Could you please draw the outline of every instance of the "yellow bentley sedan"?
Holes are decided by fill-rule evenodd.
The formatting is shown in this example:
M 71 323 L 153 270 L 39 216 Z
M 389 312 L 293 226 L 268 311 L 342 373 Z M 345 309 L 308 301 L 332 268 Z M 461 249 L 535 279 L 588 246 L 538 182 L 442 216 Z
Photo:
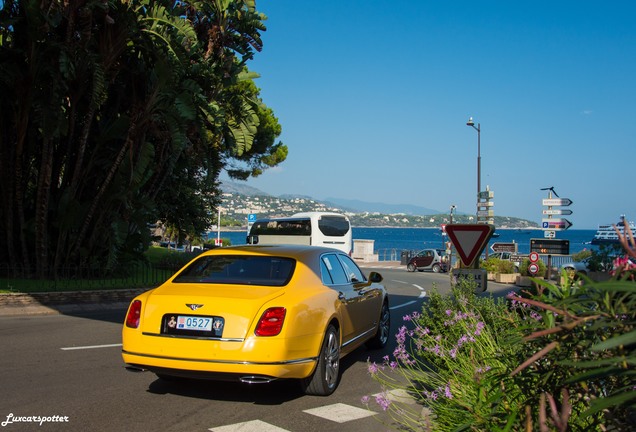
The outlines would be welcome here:
M 181 377 L 220 380 L 236 380 L 248 383 L 265 383 L 277 379 L 298 379 L 307 394 L 327 396 L 335 391 L 340 377 L 340 359 L 363 344 L 370 348 L 383 348 L 387 343 L 390 330 L 390 316 L 388 298 L 380 273 L 371 272 L 367 278 L 351 258 L 339 250 L 312 246 L 258 246 L 254 245 L 213 249 L 198 256 L 162 285 L 138 296 L 130 304 L 122 331 L 123 347 L 121 356 L 130 370 L 149 370 L 164 380 Z

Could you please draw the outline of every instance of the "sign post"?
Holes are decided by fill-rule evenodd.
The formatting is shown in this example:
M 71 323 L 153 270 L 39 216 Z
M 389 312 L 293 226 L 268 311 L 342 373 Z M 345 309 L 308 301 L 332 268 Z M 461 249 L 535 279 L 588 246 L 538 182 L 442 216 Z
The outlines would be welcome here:
M 476 292 L 484 292 L 487 288 L 487 272 L 479 267 L 479 262 L 478 258 L 490 239 L 494 231 L 494 226 L 489 224 L 453 224 L 446 226 L 446 231 L 459 256 L 463 266 L 458 269 L 452 270 L 457 282 L 462 279 L 473 281 L 476 285 Z
M 559 198 L 553 187 L 542 189 L 549 191 L 548 198 L 542 200 L 542 205 L 548 207 L 541 212 L 548 218 L 542 219 L 542 228 L 544 231 L 544 240 L 536 239 L 531 239 L 531 252 L 543 253 L 548 255 L 547 262 L 547 279 L 550 280 L 551 266 L 552 264 L 551 259 L 553 254 L 564 255 L 569 255 L 569 241 L 556 240 L 556 231 L 566 230 L 573 226 L 571 222 L 564 218 L 554 218 L 552 216 L 571 215 L 573 210 L 565 209 L 555 209 L 552 207 L 565 207 L 570 206 L 573 202 L 568 198 Z M 553 198 L 553 192 L 556 198 Z

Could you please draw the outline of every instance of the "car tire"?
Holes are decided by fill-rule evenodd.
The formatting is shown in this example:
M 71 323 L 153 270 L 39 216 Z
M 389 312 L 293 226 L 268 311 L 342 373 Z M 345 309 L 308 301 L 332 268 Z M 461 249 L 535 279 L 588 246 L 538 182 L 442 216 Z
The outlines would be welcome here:
M 435 273 L 439 273 L 441 270 L 441 266 L 438 264 L 434 264 L 432 267 L 432 271 Z
M 387 301 L 385 301 L 382 306 L 379 319 L 378 327 L 376 332 L 374 336 L 368 341 L 366 343 L 367 348 L 374 349 L 379 349 L 383 348 L 387 345 L 389 337 L 390 331 L 390 312 Z
M 407 266 L 407 270 L 410 272 L 415 272 L 417 268 L 413 263 L 409 263 Z
M 332 325 L 328 326 L 321 348 L 316 366 L 312 375 L 302 380 L 303 391 L 308 395 L 327 396 L 333 393 L 338 385 L 340 377 L 340 348 L 339 331 Z

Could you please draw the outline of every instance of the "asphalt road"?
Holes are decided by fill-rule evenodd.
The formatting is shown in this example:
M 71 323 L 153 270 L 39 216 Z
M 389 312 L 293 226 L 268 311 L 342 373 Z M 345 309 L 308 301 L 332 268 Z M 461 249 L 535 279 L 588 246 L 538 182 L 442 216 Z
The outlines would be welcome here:
M 150 431 L 283 432 L 340 431 L 365 432 L 386 431 L 387 415 L 373 402 L 369 405 L 371 412 L 361 402 L 362 396 L 377 394 L 382 388 L 367 374 L 367 359 L 379 362 L 394 349 L 393 343 L 382 351 L 371 351 L 361 348 L 342 360 L 342 378 L 338 390 L 329 397 L 304 396 L 295 381 L 283 381 L 258 385 L 194 381 L 170 383 L 159 380 L 152 373 L 133 373 L 125 370 L 121 357 L 121 327 L 126 311 L 122 309 L 87 313 L 9 316 L 0 316 L 0 389 L 0 429 L 8 431 L 46 430 L 63 431 L 116 431 L 121 430 Z M 403 316 L 421 308 L 427 292 L 435 286 L 444 293 L 449 287 L 448 274 L 408 273 L 402 269 L 368 269 L 382 272 L 390 297 L 392 312 L 392 334 L 401 325 Z M 489 290 L 505 292 L 508 288 L 489 283 Z M 41 426 L 34 416 L 46 418 Z

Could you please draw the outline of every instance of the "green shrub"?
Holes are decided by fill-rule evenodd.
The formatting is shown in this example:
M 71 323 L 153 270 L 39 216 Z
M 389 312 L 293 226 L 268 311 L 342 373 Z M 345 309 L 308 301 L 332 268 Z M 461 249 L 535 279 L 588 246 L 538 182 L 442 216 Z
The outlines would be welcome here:
M 504 260 L 497 258 L 489 258 L 481 262 L 481 267 L 490 273 L 515 273 L 515 268 L 514 263 L 508 260 Z
M 539 270 L 537 274 L 535 275 L 531 275 L 528 270 L 528 268 L 531 263 L 529 259 L 525 258 L 522 262 L 519 270 L 521 275 L 523 276 L 527 276 L 544 277 L 546 273 L 547 269 L 547 267 L 543 261 L 542 260 L 538 260 L 536 264 L 539 266 Z
M 619 276 L 608 282 L 557 286 L 541 279 L 537 295 L 525 299 L 511 291 L 506 300 L 474 295 L 474 282 L 454 285 L 450 296 L 442 296 L 434 290 L 423 310 L 406 316 L 396 335 L 397 345 L 392 358 L 387 355 L 380 364 L 369 361 L 368 372 L 384 389 L 375 396 L 375 401 L 391 419 L 391 429 L 398 430 L 438 431 L 579 431 L 632 430 L 636 408 L 635 376 L 636 353 L 636 284 Z M 369 405 L 370 397 L 364 396 L 362 402 Z
M 590 250 L 584 250 L 572 255 L 572 260 L 576 262 L 578 262 L 583 261 L 583 260 L 592 256 L 593 252 Z

